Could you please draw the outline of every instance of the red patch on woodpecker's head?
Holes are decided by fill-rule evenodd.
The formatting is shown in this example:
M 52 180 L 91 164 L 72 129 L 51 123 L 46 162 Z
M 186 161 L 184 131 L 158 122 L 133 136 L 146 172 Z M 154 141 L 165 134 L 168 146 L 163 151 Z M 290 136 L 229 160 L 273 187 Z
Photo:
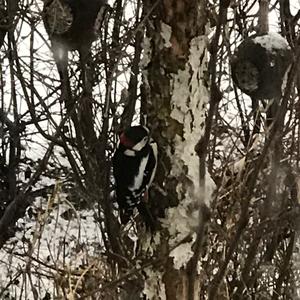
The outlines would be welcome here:
M 120 135 L 120 143 L 127 148 L 131 148 L 135 145 L 134 144 L 130 139 L 129 140 L 123 131 Z

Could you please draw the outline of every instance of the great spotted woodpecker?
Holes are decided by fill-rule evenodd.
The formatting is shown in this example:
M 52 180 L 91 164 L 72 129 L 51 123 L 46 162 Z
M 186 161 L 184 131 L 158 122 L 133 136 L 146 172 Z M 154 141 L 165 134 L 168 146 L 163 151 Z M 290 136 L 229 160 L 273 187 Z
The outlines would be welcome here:
M 149 129 L 144 126 L 139 125 L 130 127 L 120 134 L 120 140 L 118 148 L 115 152 L 112 160 L 113 164 L 113 174 L 115 179 L 117 203 L 119 204 L 121 223 L 126 225 L 133 213 L 135 206 L 144 220 L 147 226 L 153 229 L 155 226 L 153 218 L 147 206 L 148 198 L 148 190 L 154 178 L 157 165 L 157 144 L 150 138 Z

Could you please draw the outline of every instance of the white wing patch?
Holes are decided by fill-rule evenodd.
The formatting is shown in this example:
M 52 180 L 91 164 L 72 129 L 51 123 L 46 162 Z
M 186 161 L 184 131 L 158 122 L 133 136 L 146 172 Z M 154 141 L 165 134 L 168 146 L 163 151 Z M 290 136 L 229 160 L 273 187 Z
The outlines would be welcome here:
M 155 160 L 155 166 L 152 172 L 152 173 L 149 183 L 147 185 L 147 190 L 150 187 L 154 179 L 156 172 L 157 165 L 158 149 L 157 145 L 153 140 L 150 144 L 150 145 L 152 149 Z
M 127 148 L 124 152 L 124 155 L 134 157 L 136 155 L 135 151 L 128 149 Z
M 127 188 L 134 193 L 134 191 L 139 190 L 142 185 L 144 177 L 146 167 L 149 157 L 149 153 L 147 156 L 142 159 L 140 164 L 139 169 L 137 174 L 134 178 L 133 185 Z
M 141 141 L 132 147 L 132 150 L 136 151 L 140 151 L 145 147 L 148 142 L 149 138 L 148 136 L 145 136 Z

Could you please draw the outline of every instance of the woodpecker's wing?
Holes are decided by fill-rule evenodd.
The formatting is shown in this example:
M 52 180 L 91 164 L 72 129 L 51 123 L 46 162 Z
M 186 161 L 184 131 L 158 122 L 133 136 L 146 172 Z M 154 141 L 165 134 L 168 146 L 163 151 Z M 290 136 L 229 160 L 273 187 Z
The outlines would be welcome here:
M 147 183 L 146 180 L 146 176 L 148 176 L 149 172 L 149 162 L 150 152 L 145 156 L 141 157 L 137 171 L 133 179 L 132 183 L 128 188 L 131 192 L 133 196 L 133 197 L 138 198 L 140 197 L 146 188 Z
M 148 155 L 142 159 L 140 166 L 139 171 L 136 176 L 133 184 L 130 188 L 131 191 L 135 191 L 136 196 L 137 194 L 141 195 L 149 188 L 152 183 L 153 182 L 156 171 L 157 163 L 157 157 L 158 153 L 157 149 L 157 145 L 154 141 L 150 141 L 149 145 L 148 146 Z
M 118 148 L 115 153 L 112 161 L 113 163 L 113 172 L 116 183 L 117 193 L 130 195 L 138 201 L 140 197 L 151 184 L 153 180 L 156 171 L 157 159 L 157 147 L 156 143 L 151 141 L 141 152 L 137 153 L 133 156 L 125 154 L 127 150 Z
M 148 165 L 147 163 L 146 172 L 147 172 L 144 177 L 145 184 L 147 189 L 149 188 L 153 181 L 156 173 L 157 165 L 158 150 L 156 142 L 153 140 L 151 140 L 150 143 L 151 150 L 149 154 Z
M 120 145 L 115 152 L 112 159 L 113 169 L 113 173 L 115 180 L 117 196 L 118 200 L 123 202 L 124 198 L 132 198 L 136 198 L 137 188 L 142 184 L 139 184 L 140 180 L 139 172 L 141 168 L 141 163 L 143 167 L 145 155 L 139 157 L 137 156 L 130 156 L 125 154 L 126 150 Z M 134 192 L 133 194 L 132 189 Z

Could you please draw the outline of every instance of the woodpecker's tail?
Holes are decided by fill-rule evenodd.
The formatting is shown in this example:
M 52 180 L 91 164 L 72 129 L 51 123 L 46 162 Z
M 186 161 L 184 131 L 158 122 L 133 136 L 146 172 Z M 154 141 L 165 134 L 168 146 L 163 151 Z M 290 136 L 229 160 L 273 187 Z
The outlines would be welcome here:
M 148 229 L 150 229 L 151 232 L 154 232 L 156 229 L 156 223 L 154 219 L 152 214 L 146 204 L 142 201 L 138 204 L 137 208 L 140 214 L 145 222 L 147 230 Z
M 121 208 L 120 211 L 120 215 L 121 223 L 124 225 L 126 225 L 129 221 L 133 213 L 133 209 L 129 208 L 127 209 Z

